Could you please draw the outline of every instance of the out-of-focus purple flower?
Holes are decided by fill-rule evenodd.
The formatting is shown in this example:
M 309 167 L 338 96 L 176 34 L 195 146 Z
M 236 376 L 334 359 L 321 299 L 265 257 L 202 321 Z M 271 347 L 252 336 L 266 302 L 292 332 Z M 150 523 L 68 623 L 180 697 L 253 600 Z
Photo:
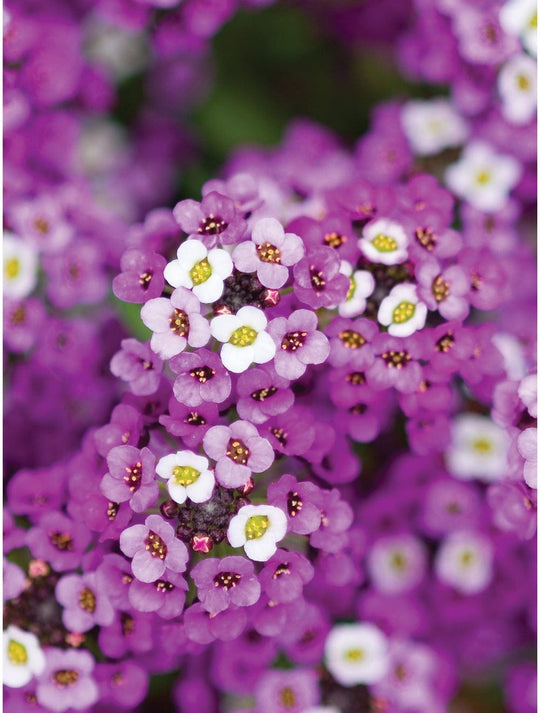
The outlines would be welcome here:
M 114 616 L 114 610 L 107 596 L 99 590 L 98 581 L 95 571 L 82 575 L 72 574 L 66 575 L 60 579 L 55 588 L 55 595 L 57 600 L 64 608 L 62 615 L 62 620 L 67 629 L 73 632 L 85 632 L 89 630 L 95 625 L 110 625 Z
M 166 260 L 162 255 L 147 249 L 137 249 L 133 248 L 123 253 L 121 261 L 122 272 L 113 279 L 113 291 L 118 298 L 125 301 L 135 303 L 142 303 L 161 295 L 165 282 L 163 272 L 166 265 Z
M 38 679 L 36 693 L 38 702 L 57 713 L 73 708 L 77 710 L 84 710 L 97 702 L 99 695 L 98 688 L 92 674 L 96 665 L 93 657 L 88 651 L 62 650 L 50 647 L 46 651 L 46 667 Z
M 35 557 L 49 562 L 52 568 L 61 572 L 73 569 L 80 565 L 83 555 L 91 539 L 90 532 L 84 524 L 74 521 L 62 513 L 58 512 L 48 512 L 41 519 L 38 525 L 29 530 L 26 539 L 28 546 Z
M 333 249 L 322 246 L 310 250 L 307 255 L 296 264 L 293 271 L 294 275 L 294 292 L 300 301 L 315 309 L 322 307 L 335 307 L 346 298 L 350 285 L 348 278 L 340 272 L 341 262 Z
M 155 393 L 160 381 L 163 363 L 153 352 L 149 344 L 140 342 L 132 338 L 122 340 L 121 344 L 122 350 L 116 353 L 111 361 L 111 370 L 114 375 L 129 383 L 132 392 L 136 395 L 147 395 Z
M 192 237 L 196 237 L 200 240 L 209 248 L 213 248 L 219 242 L 224 245 L 234 244 L 240 240 L 246 229 L 246 224 L 242 216 L 237 213 L 234 203 L 231 199 L 214 191 L 205 194 L 200 203 L 190 199 L 183 200 L 175 206 L 173 213 L 176 220 L 184 232 Z

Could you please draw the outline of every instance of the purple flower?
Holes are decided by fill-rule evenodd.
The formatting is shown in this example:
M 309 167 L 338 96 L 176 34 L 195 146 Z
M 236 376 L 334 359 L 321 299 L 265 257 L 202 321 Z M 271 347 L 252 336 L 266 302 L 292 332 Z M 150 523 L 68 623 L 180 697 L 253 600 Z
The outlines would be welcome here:
M 107 292 L 108 286 L 108 279 L 102 265 L 103 259 L 98 246 L 91 242 L 78 239 L 77 244 L 68 246 L 65 250 L 58 254 L 44 256 L 43 265 L 48 279 L 47 294 L 52 304 L 61 308 L 68 308 L 83 304 L 95 304 L 103 300 Z
M 294 268 L 294 292 L 300 301 L 316 309 L 323 307 L 335 307 L 346 298 L 350 285 L 348 277 L 340 272 L 341 262 L 333 248 L 321 246 L 310 250 L 306 256 L 297 263 Z
M 176 538 L 174 528 L 159 515 L 149 515 L 146 519 L 144 524 L 135 525 L 123 531 L 120 537 L 120 547 L 127 556 L 132 558 L 132 571 L 136 578 L 142 582 L 150 583 L 162 577 L 167 570 L 174 572 L 182 572 L 186 569 L 188 554 L 186 546 Z
M 114 615 L 114 611 L 110 601 L 105 594 L 100 591 L 97 575 L 94 571 L 83 575 L 71 574 L 62 577 L 57 584 L 55 590 L 56 599 L 64 608 L 62 615 L 62 621 L 68 630 L 79 633 L 89 631 L 94 625 L 108 625 L 112 623 Z
M 373 339 L 373 346 L 376 358 L 374 362 L 366 371 L 366 378 L 368 385 L 377 390 L 385 389 L 394 386 L 399 392 L 409 393 L 414 391 L 419 387 L 422 380 L 422 367 L 417 359 L 422 355 L 421 342 L 416 335 L 404 338 L 381 334 Z
M 469 312 L 469 303 L 465 296 L 469 291 L 469 283 L 465 271 L 458 265 L 453 265 L 443 270 L 437 260 L 425 260 L 416 271 L 416 276 L 418 283 L 418 294 L 430 310 L 437 310 L 446 320 L 462 320 L 466 318 Z
M 215 426 L 209 429 L 203 440 L 203 446 L 206 453 L 216 461 L 215 472 L 216 480 L 226 488 L 237 488 L 245 485 L 251 476 L 252 472 L 261 473 L 268 469 L 274 461 L 274 451 L 267 439 L 261 437 L 254 425 L 246 421 L 239 420 L 228 426 Z
M 279 603 L 294 601 L 302 596 L 303 588 L 314 576 L 314 567 L 304 555 L 293 551 L 289 552 L 278 549 L 274 555 L 268 560 L 260 574 L 259 579 L 264 592 L 272 602 Z
M 71 708 L 78 710 L 89 708 L 98 700 L 98 688 L 92 676 L 95 664 L 93 656 L 88 651 L 62 650 L 50 647 L 46 649 L 46 667 L 38 679 L 36 693 L 38 702 L 47 708 L 59 713 Z
M 129 601 L 132 607 L 142 612 L 156 612 L 162 619 L 171 619 L 180 615 L 183 610 L 188 586 L 183 576 L 177 572 L 166 570 L 163 575 L 154 581 L 146 583 L 137 579 L 133 581 L 129 589 Z
M 116 376 L 129 383 L 132 392 L 136 395 L 149 395 L 155 393 L 159 385 L 163 363 L 153 352 L 148 343 L 142 343 L 135 339 L 122 339 L 121 345 L 122 349 L 113 356 L 110 367 L 112 373 Z
M 294 402 L 294 396 L 289 386 L 290 382 L 277 374 L 271 365 L 264 365 L 247 370 L 240 375 L 237 384 L 238 400 L 236 406 L 240 417 L 255 424 L 262 423 L 272 416 L 288 411 Z
M 121 300 L 134 303 L 143 303 L 153 298 L 160 297 L 165 283 L 163 272 L 167 263 L 163 256 L 148 249 L 131 249 L 124 252 L 121 259 L 121 266 L 122 272 L 113 279 L 113 292 Z
M 108 423 L 95 431 L 94 436 L 97 452 L 105 458 L 113 447 L 123 445 L 129 445 L 134 446 L 138 443 L 142 430 L 142 419 L 139 411 L 127 404 L 120 404 L 114 408 Z
M 202 644 L 208 644 L 217 639 L 224 641 L 232 641 L 240 635 L 246 626 L 247 618 L 244 607 L 231 606 L 217 614 L 211 614 L 205 610 L 201 603 L 193 603 L 186 611 L 184 615 L 184 624 L 187 637 L 192 641 Z
M 216 192 L 212 191 L 205 195 L 200 203 L 190 199 L 183 200 L 176 205 L 173 211 L 174 217 L 184 232 L 190 236 L 201 240 L 207 248 L 214 248 L 218 242 L 224 245 L 234 244 L 240 240 L 246 229 L 247 224 L 237 212 L 234 204 L 231 199 Z
M 190 448 L 194 448 L 202 443 L 203 438 L 208 429 L 216 423 L 218 419 L 218 408 L 216 404 L 212 402 L 203 402 L 196 406 L 188 406 L 179 402 L 173 395 L 169 402 L 169 415 L 163 415 L 159 417 L 159 421 L 166 429 L 171 434 L 182 438 L 183 442 Z
M 204 346 L 210 338 L 210 330 L 208 321 L 201 313 L 201 304 L 196 296 L 190 290 L 180 287 L 175 289 L 169 299 L 159 297 L 148 301 L 141 310 L 141 318 L 143 322 L 153 333 L 150 343 L 151 349 L 163 359 L 169 359 L 183 351 L 187 345 L 196 348 Z
M 287 226 L 289 230 L 301 236 L 304 243 L 309 251 L 316 247 L 323 246 L 332 248 L 336 251 L 341 260 L 346 260 L 352 264 L 356 264 L 360 252 L 350 219 L 343 215 L 343 211 L 329 212 L 321 221 L 303 216 L 292 221 Z
M 293 233 L 285 233 L 281 224 L 274 218 L 263 218 L 256 223 L 252 232 L 252 240 L 240 243 L 235 249 L 232 256 L 237 269 L 246 273 L 257 272 L 257 276 L 262 285 L 272 289 L 279 289 L 285 284 L 289 276 L 289 267 L 295 265 L 303 256 L 305 251 L 302 239 Z
M 186 405 L 195 407 L 205 402 L 222 403 L 229 395 L 231 391 L 231 377 L 223 365 L 219 356 L 205 349 L 200 349 L 194 353 L 183 353 L 171 359 L 170 366 L 173 372 L 177 374 L 173 388 L 174 394 L 178 401 Z
M 261 713 L 300 713 L 310 707 L 316 705 L 320 702 L 320 698 L 318 689 L 317 676 L 314 671 L 301 669 L 286 671 L 267 671 L 261 678 L 255 691 L 255 695 L 257 702 L 257 710 Z
M 225 610 L 232 605 L 243 607 L 252 605 L 259 599 L 261 586 L 255 573 L 253 562 L 241 556 L 228 556 L 222 559 L 213 558 L 200 561 L 191 571 L 191 575 L 197 587 L 198 597 L 205 609 L 212 614 L 216 614 Z
M 113 706 L 131 710 L 135 709 L 143 700 L 147 694 L 149 685 L 148 674 L 144 667 L 131 661 L 124 661 L 112 664 L 108 663 L 101 663 L 97 665 L 94 673 L 99 689 L 100 701 L 112 703 Z
M 37 341 L 40 329 L 45 319 L 45 311 L 42 302 L 36 299 L 13 300 L 4 295 L 4 325 L 3 338 L 9 350 L 18 353 L 23 353 L 30 349 Z
M 318 322 L 317 315 L 313 311 L 301 309 L 295 311 L 288 317 L 278 317 L 269 323 L 267 330 L 273 338 L 277 348 L 274 360 L 275 368 L 278 375 L 291 380 L 296 379 L 303 375 L 308 364 L 319 364 L 324 362 L 328 356 L 330 349 L 326 336 L 317 330 Z
M 373 339 L 379 332 L 378 326 L 374 321 L 361 318 L 355 320 L 338 317 L 332 320 L 324 332 L 330 340 L 330 348 L 329 363 L 336 367 L 347 365 L 363 372 L 374 360 L 372 344 Z
M 76 568 L 81 562 L 83 554 L 91 539 L 90 532 L 84 524 L 74 521 L 62 513 L 58 512 L 48 512 L 41 519 L 38 525 L 28 531 L 26 541 L 34 557 L 50 562 L 51 567 L 57 571 L 62 572 Z
M 353 520 L 353 512 L 349 504 L 342 499 L 338 490 L 334 489 L 327 493 L 321 508 L 321 521 L 320 528 L 310 535 L 310 544 L 314 547 L 321 549 L 327 552 L 335 552 L 342 548 L 346 537 L 345 532 L 350 526 Z
M 98 638 L 99 647 L 107 657 L 114 658 L 121 658 L 131 652 L 138 654 L 150 651 L 153 647 L 153 627 L 154 621 L 148 614 L 135 611 L 116 611 L 114 619 L 110 625 L 101 627 Z M 154 585 L 143 585 L 150 587 Z
M 308 408 L 303 406 L 294 406 L 286 412 L 271 418 L 259 427 L 260 432 L 266 436 L 274 449 L 279 453 L 283 453 L 287 455 L 302 455 L 306 458 L 309 451 L 311 459 L 311 449 L 316 450 L 313 446 L 316 434 L 314 413 Z
M 101 492 L 113 502 L 118 503 L 129 501 L 130 507 L 136 512 L 142 512 L 156 501 L 159 494 L 159 490 L 155 477 L 156 457 L 147 447 L 140 450 L 130 445 L 123 445 L 112 448 L 107 455 L 107 463 L 110 471 L 103 476 L 100 486 Z
M 312 533 L 319 528 L 321 520 L 321 511 L 320 506 L 324 501 L 324 491 L 310 481 L 300 482 L 293 475 L 283 474 L 279 480 L 269 485 L 267 495 L 269 504 L 276 506 L 286 513 L 288 524 L 288 531 L 304 535 Z

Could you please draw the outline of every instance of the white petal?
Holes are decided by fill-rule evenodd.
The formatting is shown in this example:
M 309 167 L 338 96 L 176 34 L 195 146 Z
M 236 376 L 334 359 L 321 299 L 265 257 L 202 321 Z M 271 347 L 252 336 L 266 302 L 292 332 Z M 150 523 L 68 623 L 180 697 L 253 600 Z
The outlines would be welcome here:
M 223 279 L 231 275 L 233 270 L 233 262 L 231 257 L 228 252 L 222 249 L 216 249 L 211 250 L 208 254 L 208 261 L 214 273 Z
M 276 346 L 273 340 L 267 332 L 260 332 L 254 344 L 254 348 L 255 352 L 253 361 L 259 364 L 266 363 L 275 357 Z
M 219 341 L 224 343 L 228 342 L 233 332 L 238 328 L 242 326 L 242 324 L 237 315 L 230 315 L 220 315 L 212 319 L 210 323 L 210 332 L 213 337 Z
M 187 494 L 186 487 L 180 485 L 172 479 L 168 481 L 167 488 L 170 496 L 175 502 L 179 504 L 183 504 L 187 498 Z
M 258 332 L 263 331 L 267 325 L 267 319 L 263 311 L 253 306 L 245 306 L 240 309 L 236 315 L 242 325 L 248 326 Z
M 254 561 L 266 561 L 271 558 L 278 548 L 273 538 L 269 537 L 268 531 L 263 537 L 256 539 L 246 541 L 244 545 L 244 551 L 249 558 Z
M 241 373 L 247 370 L 254 361 L 255 353 L 255 349 L 253 345 L 242 347 L 238 347 L 226 342 L 221 349 L 220 356 L 224 366 L 230 371 L 234 373 Z
M 211 497 L 214 489 L 215 481 L 213 473 L 208 470 L 204 470 L 197 481 L 186 488 L 189 499 L 197 503 L 207 502 Z
M 158 462 L 156 466 L 156 472 L 159 477 L 167 480 L 171 478 L 173 474 L 173 468 L 178 465 L 176 457 L 176 454 L 171 454 L 161 458 Z

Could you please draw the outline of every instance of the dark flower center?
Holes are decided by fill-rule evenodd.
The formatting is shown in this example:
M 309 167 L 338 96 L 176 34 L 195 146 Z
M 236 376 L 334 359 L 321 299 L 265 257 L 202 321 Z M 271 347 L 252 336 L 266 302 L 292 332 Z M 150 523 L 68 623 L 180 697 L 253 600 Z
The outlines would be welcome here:
M 203 416 L 196 412 L 190 412 L 184 419 L 184 423 L 195 426 L 201 426 L 206 424 L 206 420 Z
M 34 226 L 38 232 L 44 235 L 48 233 L 50 228 L 48 221 L 45 219 L 40 217 L 34 220 Z
M 90 613 L 94 612 L 96 608 L 96 598 L 94 592 L 87 587 L 84 587 L 81 591 L 79 595 L 79 603 L 81 608 L 86 611 Z
M 282 576 L 290 574 L 289 564 L 286 562 L 278 565 L 275 570 L 273 574 L 273 579 L 277 579 Z
M 347 242 L 347 237 L 336 232 L 325 234 L 324 239 L 324 243 L 330 247 L 336 249 L 338 248 L 346 242 Z
M 121 629 L 123 637 L 127 637 L 133 634 L 135 626 L 134 619 L 130 614 L 126 612 L 122 612 L 120 618 Z
M 24 305 L 19 305 L 13 312 L 11 316 L 11 323 L 14 325 L 19 325 L 24 323 L 26 319 L 26 309 Z
M 441 352 L 448 352 L 453 346 L 455 342 L 455 338 L 451 332 L 449 332 L 442 336 L 436 343 L 436 349 Z
M 143 290 L 143 291 L 147 291 L 153 276 L 153 270 L 147 270 L 141 274 L 139 278 L 139 284 Z
M 116 503 L 109 500 L 106 513 L 109 520 L 110 521 L 114 521 L 116 517 L 119 510 L 119 503 Z
M 279 443 L 284 447 L 287 445 L 288 438 L 288 434 L 282 428 L 274 427 L 269 429 Z
M 270 386 L 253 392 L 250 397 L 256 401 L 261 402 L 268 398 L 272 396 L 276 393 L 278 389 L 274 386 Z
M 189 318 L 186 312 L 182 310 L 175 308 L 169 319 L 170 327 L 171 331 L 175 334 L 181 337 L 185 337 L 189 332 L 190 325 Z
M 301 510 L 303 506 L 303 502 L 299 494 L 295 491 L 289 491 L 287 498 L 287 506 L 288 512 L 291 517 L 295 517 Z
M 62 533 L 58 531 L 54 531 L 49 534 L 50 541 L 53 545 L 57 549 L 61 551 L 73 551 L 73 539 L 70 534 L 66 533 Z
M 358 403 L 348 409 L 350 414 L 351 413 L 355 415 L 363 415 L 367 410 L 367 405 L 362 403 Z
M 482 284 L 482 280 L 480 276 L 479 276 L 477 272 L 473 271 L 471 275 L 471 288 L 474 292 L 479 291 L 479 290 Z
M 280 701 L 285 708 L 293 709 L 296 705 L 296 696 L 294 692 L 290 687 L 286 687 L 281 690 L 279 694 Z
M 281 349 L 287 351 L 291 351 L 293 352 L 302 347 L 303 347 L 307 336 L 307 332 L 302 331 L 288 332 L 283 338 L 281 344 Z
M 449 296 L 450 292 L 450 286 L 448 281 L 443 281 L 441 274 L 433 280 L 432 287 L 432 293 L 434 297 L 437 302 L 442 302 Z
M 352 372 L 346 375 L 346 381 L 354 385 L 362 385 L 366 383 L 366 379 L 363 372 Z
M 238 439 L 230 438 L 227 447 L 226 455 L 236 463 L 246 465 L 250 456 L 250 452 L 244 442 Z
M 214 235 L 222 233 L 226 229 L 228 225 L 220 216 L 215 216 L 211 214 L 202 221 L 198 229 L 198 234 L 210 235 Z
M 418 243 L 425 249 L 430 252 L 434 250 L 437 242 L 437 238 L 435 234 L 428 228 L 417 228 L 415 232 L 415 236 Z
M 389 368 L 395 368 L 400 369 L 408 363 L 411 359 L 410 354 L 406 351 L 398 351 L 390 350 L 382 354 L 383 359 Z
M 341 331 L 338 335 L 344 346 L 351 349 L 357 349 L 362 346 L 366 343 L 366 339 L 358 332 L 349 329 Z
M 207 366 L 203 366 L 197 368 L 190 371 L 190 375 L 201 383 L 204 383 L 214 377 L 216 372 L 211 368 Z
M 323 277 L 323 273 L 319 270 L 312 264 L 309 269 L 311 285 L 316 292 L 320 292 L 324 290 L 326 283 Z
M 157 534 L 152 531 L 150 531 L 145 541 L 145 547 L 150 553 L 153 558 L 158 557 L 163 560 L 167 554 L 167 547 L 164 541 Z
M 138 462 L 131 466 L 126 466 L 126 475 L 124 476 L 124 480 L 128 486 L 130 491 L 133 492 L 137 491 L 140 487 L 142 478 L 142 462 Z
M 264 262 L 276 264 L 281 264 L 281 254 L 279 249 L 274 245 L 268 242 L 262 243 L 264 244 L 257 245 L 256 249 L 259 259 Z
M 237 573 L 229 572 L 221 572 L 214 577 L 214 586 L 224 589 L 227 591 L 232 588 L 236 587 L 241 579 L 241 575 Z
M 74 670 L 62 669 L 55 672 L 52 677 L 53 680 L 59 687 L 64 688 L 72 685 L 76 683 L 79 677 L 79 673 Z
M 155 587 L 158 592 L 160 592 L 164 593 L 169 592 L 174 589 L 174 585 L 171 583 L 164 580 L 157 580 L 154 584 Z

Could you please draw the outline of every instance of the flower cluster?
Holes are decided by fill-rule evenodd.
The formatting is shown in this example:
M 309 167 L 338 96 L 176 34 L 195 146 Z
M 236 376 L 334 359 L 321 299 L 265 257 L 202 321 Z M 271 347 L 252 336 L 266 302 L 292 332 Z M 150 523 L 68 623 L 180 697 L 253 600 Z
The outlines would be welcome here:
M 442 713 L 462 700 L 464 683 L 480 698 L 501 670 L 508 712 L 534 713 L 536 672 L 532 659 L 535 624 L 536 445 L 535 270 L 527 237 L 531 223 L 535 69 L 530 0 L 475 4 L 422 1 L 393 42 L 403 73 L 450 88 L 450 98 L 384 103 L 376 107 L 370 129 L 348 152 L 330 132 L 304 119 L 292 123 L 278 149 L 243 148 L 231 156 L 220 178 L 204 182 L 200 199 L 184 198 L 171 209 L 147 210 L 169 195 L 178 134 L 166 130 L 179 98 L 196 93 L 209 40 L 235 11 L 237 1 L 101 0 L 91 14 L 86 3 L 35 12 L 32 1 L 9 9 L 6 25 L 7 89 L 5 292 L 7 493 L 4 520 L 4 673 L 6 713 L 31 710 L 95 712 L 163 705 L 150 684 L 173 673 L 172 706 L 180 713 Z M 122 96 L 122 80 L 137 71 L 146 78 L 152 113 L 134 119 L 149 129 L 123 147 L 108 116 Z M 353 44 L 380 10 L 369 2 L 320 12 Z M 108 298 L 109 284 L 119 305 L 140 317 L 136 334 L 127 334 Z

